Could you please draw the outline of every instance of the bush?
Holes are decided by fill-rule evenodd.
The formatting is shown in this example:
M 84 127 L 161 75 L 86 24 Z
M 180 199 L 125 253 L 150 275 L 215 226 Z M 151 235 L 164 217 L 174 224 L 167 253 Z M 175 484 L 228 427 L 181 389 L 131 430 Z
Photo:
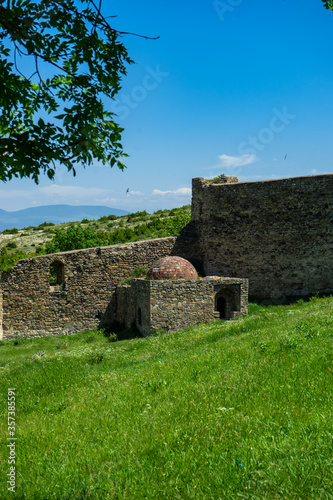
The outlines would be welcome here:
M 216 177 L 211 180 L 212 183 L 218 183 L 222 181 L 226 176 L 225 174 L 220 174 L 220 175 Z
M 128 215 L 127 218 L 127 222 L 130 222 L 134 220 L 135 219 L 140 219 L 144 220 L 144 219 L 148 214 L 146 210 L 142 211 L 139 211 Z
M 130 276 L 134 278 L 146 278 L 148 271 L 148 269 L 142 266 L 137 266 L 130 272 Z
M 0 269 L 4 271 L 10 271 L 10 270 L 17 262 L 19 260 L 33 256 L 33 254 L 27 254 L 21 251 L 17 251 L 17 252 L 11 254 L 7 254 L 7 252 L 6 247 L 5 247 L 1 249 L 0 254 Z
M 76 226 L 71 226 L 66 230 L 60 230 L 62 229 L 55 230 L 55 234 L 51 241 L 45 243 L 45 249 L 47 253 L 53 253 L 78 249 L 95 247 L 108 244 L 106 236 L 102 236 L 101 232 L 97 233 L 91 227 L 82 228 L 80 224 Z
M 56 225 L 54 223 L 50 222 L 45 222 L 41 224 L 38 227 L 38 229 L 42 229 L 46 227 L 52 226 Z
M 17 228 L 13 228 L 11 229 L 7 229 L 3 231 L 3 234 L 18 234 L 19 230 Z
M 13 242 L 10 242 L 5 246 L 9 249 L 13 249 L 17 248 L 17 246 L 16 242 L 12 241 Z

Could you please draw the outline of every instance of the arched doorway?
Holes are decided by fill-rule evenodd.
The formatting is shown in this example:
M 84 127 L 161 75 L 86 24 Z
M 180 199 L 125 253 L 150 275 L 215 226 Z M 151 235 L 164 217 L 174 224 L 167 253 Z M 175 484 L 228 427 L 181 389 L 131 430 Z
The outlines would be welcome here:
M 227 319 L 226 316 L 226 299 L 222 296 L 221 296 L 217 298 L 216 303 L 216 309 L 219 313 L 219 318 L 222 319 Z
M 219 319 L 228 320 L 234 317 L 234 313 L 240 310 L 239 291 L 234 288 L 228 287 L 224 287 L 217 290 L 215 297 L 215 310 L 218 315 Z

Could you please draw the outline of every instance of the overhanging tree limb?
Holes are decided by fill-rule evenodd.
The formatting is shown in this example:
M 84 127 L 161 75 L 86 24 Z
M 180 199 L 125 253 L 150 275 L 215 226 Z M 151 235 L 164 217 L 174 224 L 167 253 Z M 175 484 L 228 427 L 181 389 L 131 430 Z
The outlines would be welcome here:
M 333 0 L 322 0 L 323 3 L 325 8 L 330 10 L 333 11 Z
M 121 143 L 122 128 L 116 123 L 114 114 L 106 109 L 104 97 L 112 99 L 119 90 L 122 76 L 126 74 L 126 66 L 132 62 L 119 36 L 132 33 L 114 30 L 101 12 L 101 3 L 93 0 L 0 0 L 0 180 L 5 181 L 14 177 L 31 177 L 37 184 L 41 173 L 46 173 L 52 180 L 57 164 L 62 164 L 75 174 L 75 166 L 79 164 L 86 166 L 96 161 L 123 169 L 122 159 L 125 155 Z M 29 59 L 34 68 L 29 78 L 20 66 L 19 57 Z

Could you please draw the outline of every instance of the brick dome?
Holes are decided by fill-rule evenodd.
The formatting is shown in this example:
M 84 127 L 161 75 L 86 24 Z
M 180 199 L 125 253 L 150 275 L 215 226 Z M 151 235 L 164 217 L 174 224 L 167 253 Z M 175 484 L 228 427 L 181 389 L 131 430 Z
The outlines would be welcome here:
M 147 274 L 147 279 L 153 279 L 157 280 L 162 279 L 197 279 L 198 275 L 196 270 L 192 264 L 188 261 L 180 257 L 174 256 L 168 256 L 158 259 L 152 266 L 149 270 Z

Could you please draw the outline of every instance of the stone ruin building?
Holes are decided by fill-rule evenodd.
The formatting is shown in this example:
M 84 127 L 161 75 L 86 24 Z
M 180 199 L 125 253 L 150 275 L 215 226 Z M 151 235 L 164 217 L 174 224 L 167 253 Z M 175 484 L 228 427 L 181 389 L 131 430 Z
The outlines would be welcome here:
M 190 262 L 180 257 L 166 256 L 155 262 L 148 272 L 147 279 L 133 279 L 130 285 L 119 285 L 116 292 L 117 300 L 117 320 L 128 327 L 134 324 L 142 335 L 146 336 L 152 331 L 161 329 L 173 331 L 195 324 L 219 319 L 230 320 L 247 313 L 248 293 L 248 280 L 236 278 L 222 278 L 215 276 L 199 279 L 197 271 Z
M 0 276 L 0 337 L 9 339 L 19 335 L 39 336 L 53 334 L 75 333 L 87 329 L 108 327 L 116 321 L 135 323 L 144 335 L 155 329 L 165 328 L 170 330 L 216 318 L 229 319 L 246 312 L 247 296 L 247 279 L 250 299 L 277 303 L 318 293 L 333 294 L 332 250 L 333 246 L 333 174 L 267 181 L 238 183 L 236 178 L 224 177 L 217 183 L 202 178 L 192 179 L 192 219 L 179 237 L 162 238 L 117 245 L 44 255 L 19 261 L 10 272 L 2 272 Z M 187 274 L 188 264 L 180 267 L 180 275 L 174 275 L 175 261 L 167 260 L 167 273 L 159 260 L 164 257 L 179 257 L 200 265 L 206 278 L 202 279 Z M 152 270 L 146 280 L 132 280 L 130 287 L 120 283 L 139 265 Z M 50 284 L 50 275 L 56 276 L 56 283 Z

